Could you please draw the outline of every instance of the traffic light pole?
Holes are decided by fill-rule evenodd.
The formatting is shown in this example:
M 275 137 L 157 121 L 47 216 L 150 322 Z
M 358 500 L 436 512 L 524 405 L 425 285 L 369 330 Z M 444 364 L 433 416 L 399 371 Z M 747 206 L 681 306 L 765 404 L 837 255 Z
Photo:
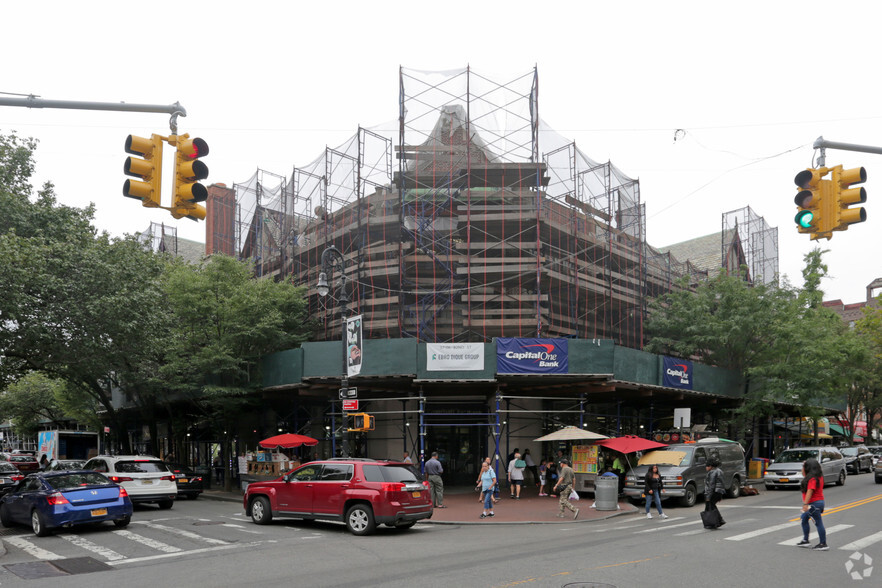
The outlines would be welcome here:
M 867 146 L 848 143 L 830 141 L 826 140 L 822 136 L 817 138 L 812 147 L 821 151 L 818 160 L 819 167 L 825 167 L 825 151 L 827 148 L 832 149 L 878 154 L 882 155 L 882 147 Z
M 91 110 L 136 112 L 153 113 L 167 113 L 172 115 L 169 124 L 173 134 L 177 134 L 177 116 L 187 116 L 186 109 L 178 102 L 168 105 L 138 104 L 121 102 L 115 103 L 84 101 L 54 100 L 46 100 L 33 95 L 29 95 L 25 97 L 6 97 L 0 96 L 0 106 L 7 106 L 33 108 L 45 108 Z

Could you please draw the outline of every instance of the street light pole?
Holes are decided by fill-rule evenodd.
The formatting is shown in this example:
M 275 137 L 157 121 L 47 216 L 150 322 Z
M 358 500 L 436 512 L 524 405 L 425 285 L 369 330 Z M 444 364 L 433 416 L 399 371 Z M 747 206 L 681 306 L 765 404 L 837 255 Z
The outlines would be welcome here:
M 321 261 L 321 269 L 316 287 L 319 295 L 323 297 L 327 296 L 330 291 L 327 275 L 332 271 L 335 262 L 339 265 L 341 279 L 338 299 L 341 309 L 342 370 L 341 386 L 342 390 L 348 388 L 347 339 L 346 325 L 349 299 L 346 287 L 345 260 L 342 254 L 334 245 L 330 245 L 323 251 Z M 348 441 L 347 434 L 345 431 L 342 442 L 342 450 L 344 458 L 348 456 Z M 336 437 L 332 434 L 332 453 L 336 454 Z M 345 419 L 342 424 L 345 428 Z

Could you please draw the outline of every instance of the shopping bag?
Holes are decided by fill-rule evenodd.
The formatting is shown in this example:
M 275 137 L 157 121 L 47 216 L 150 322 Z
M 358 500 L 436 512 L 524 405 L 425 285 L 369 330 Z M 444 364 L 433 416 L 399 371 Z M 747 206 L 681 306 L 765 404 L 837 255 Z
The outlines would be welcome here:
M 579 496 L 577 492 L 573 489 L 570 494 L 569 496 L 569 500 L 579 500 Z
M 706 510 L 701 512 L 701 517 L 703 524 L 706 528 L 717 528 L 723 524 L 722 518 L 719 509 L 714 509 L 712 510 Z

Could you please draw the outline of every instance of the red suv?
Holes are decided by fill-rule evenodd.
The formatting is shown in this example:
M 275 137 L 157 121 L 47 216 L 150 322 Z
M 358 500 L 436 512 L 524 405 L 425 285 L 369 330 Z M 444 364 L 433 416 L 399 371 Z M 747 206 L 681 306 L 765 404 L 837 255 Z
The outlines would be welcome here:
M 371 534 L 379 523 L 402 529 L 410 528 L 419 520 L 432 517 L 433 507 L 427 483 L 420 481 L 418 471 L 410 464 L 369 459 L 340 458 L 331 460 L 311 462 L 273 481 L 252 483 L 247 487 L 244 497 L 245 513 L 257 524 L 266 524 L 276 517 L 339 521 L 344 522 L 348 530 L 357 536 Z

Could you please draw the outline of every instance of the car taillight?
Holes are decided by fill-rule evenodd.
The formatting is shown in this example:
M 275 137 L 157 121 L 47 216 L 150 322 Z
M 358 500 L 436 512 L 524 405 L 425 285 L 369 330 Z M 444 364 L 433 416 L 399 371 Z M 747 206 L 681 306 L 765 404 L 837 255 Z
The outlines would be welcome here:
M 133 481 L 133 478 L 129 477 L 117 476 L 109 476 L 109 478 L 112 482 L 117 483 L 129 481 Z
M 127 492 L 124 487 L 119 487 L 120 492 L 119 493 L 119 498 L 124 498 L 129 496 Z
M 175 476 L 174 475 L 170 475 L 168 476 L 164 476 L 160 478 L 160 480 L 167 481 L 173 481 L 175 480 Z
M 54 505 L 69 504 L 69 501 L 59 492 L 57 492 L 47 496 L 47 500 L 50 505 Z
M 15 475 L 10 476 L 11 480 L 14 481 L 19 481 L 25 478 L 24 477 L 24 476 L 19 474 L 15 474 Z
M 196 482 L 200 482 L 204 480 L 203 479 L 202 477 L 196 477 L 192 478 L 192 481 Z
M 405 485 L 404 483 L 382 483 L 381 486 L 381 491 L 388 492 L 395 492 L 404 490 Z
M 425 489 L 430 489 L 430 485 L 429 482 L 424 480 L 422 483 Z

